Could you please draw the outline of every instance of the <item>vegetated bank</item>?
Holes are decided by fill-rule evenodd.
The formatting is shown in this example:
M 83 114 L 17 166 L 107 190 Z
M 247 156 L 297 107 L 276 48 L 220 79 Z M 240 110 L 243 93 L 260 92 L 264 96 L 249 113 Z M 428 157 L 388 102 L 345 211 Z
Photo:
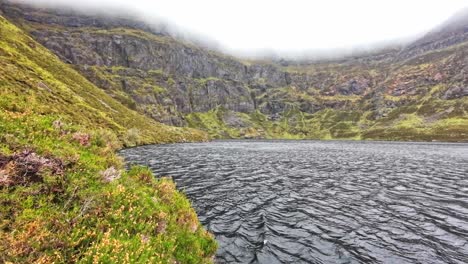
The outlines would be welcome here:
M 18 28 L 0 16 L 0 250 L 0 263 L 68 263 L 72 262 L 89 263 L 210 263 L 217 247 L 215 240 L 200 224 L 190 203 L 184 195 L 176 190 L 173 182 L 168 179 L 155 179 L 148 169 L 136 166 L 129 171 L 123 171 L 123 160 L 114 152 L 122 147 L 143 144 L 208 140 L 206 134 L 197 130 L 170 127 L 156 122 L 129 109 L 102 91 Z

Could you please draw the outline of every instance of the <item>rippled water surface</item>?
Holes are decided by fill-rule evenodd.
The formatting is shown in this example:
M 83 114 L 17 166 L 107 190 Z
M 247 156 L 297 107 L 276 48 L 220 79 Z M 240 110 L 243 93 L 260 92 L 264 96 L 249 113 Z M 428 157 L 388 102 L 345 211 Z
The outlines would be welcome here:
M 148 146 L 124 150 L 122 153 L 130 163 L 148 165 L 159 175 L 171 176 L 192 201 L 201 221 L 207 229 L 214 233 L 220 245 L 217 257 L 218 263 L 468 263 L 468 144 L 414 143 L 287 141 L 218 141 L 209 143 L 183 144 Z

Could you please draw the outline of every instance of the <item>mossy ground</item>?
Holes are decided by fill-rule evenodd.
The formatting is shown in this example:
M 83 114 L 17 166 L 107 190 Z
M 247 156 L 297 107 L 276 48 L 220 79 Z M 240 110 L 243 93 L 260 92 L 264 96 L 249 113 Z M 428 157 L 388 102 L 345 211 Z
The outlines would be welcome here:
M 228 110 L 215 109 L 209 112 L 199 113 L 193 113 L 187 116 L 189 126 L 207 131 L 212 138 L 261 138 L 284 139 L 318 139 L 327 140 L 332 139 L 365 140 L 439 141 L 458 142 L 468 142 L 468 113 L 463 109 L 468 109 L 468 105 L 466 101 L 454 102 L 447 102 L 434 100 L 410 107 L 401 107 L 390 111 L 387 116 L 377 119 L 373 118 L 374 112 L 368 111 L 325 109 L 312 114 L 305 113 L 295 108 L 285 112 L 283 116 L 277 120 L 271 120 L 265 115 L 257 111 L 250 114 L 232 113 L 244 121 L 245 127 L 233 127 L 228 125 L 220 112 Z
M 12 24 L 0 16 L 0 235 L 0 263 L 11 263 L 204 263 L 211 262 L 216 249 L 216 243 L 212 236 L 201 226 L 187 198 L 176 190 L 174 183 L 168 179 L 155 179 L 148 169 L 137 167 L 124 172 L 122 159 L 116 155 L 115 151 L 125 145 L 207 140 L 206 135 L 200 131 L 161 125 L 129 109 L 107 95 Z

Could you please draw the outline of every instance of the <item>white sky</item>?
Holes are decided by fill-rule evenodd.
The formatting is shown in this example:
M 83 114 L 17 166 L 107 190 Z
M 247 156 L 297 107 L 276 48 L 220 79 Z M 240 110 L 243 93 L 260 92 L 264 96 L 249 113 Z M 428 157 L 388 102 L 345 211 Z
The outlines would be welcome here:
M 468 0 L 321 0 L 235 0 L 230 1 L 216 0 L 82 0 L 25 0 L 29 2 L 58 2 L 62 4 L 81 6 L 100 6 L 121 7 L 142 12 L 147 16 L 154 16 L 166 19 L 169 23 L 189 31 L 209 37 L 231 52 L 251 53 L 257 50 L 267 50 L 279 53 L 288 53 L 309 50 L 326 50 L 338 48 L 348 48 L 397 39 L 404 39 L 429 30 L 443 21 L 462 8 L 468 6 Z

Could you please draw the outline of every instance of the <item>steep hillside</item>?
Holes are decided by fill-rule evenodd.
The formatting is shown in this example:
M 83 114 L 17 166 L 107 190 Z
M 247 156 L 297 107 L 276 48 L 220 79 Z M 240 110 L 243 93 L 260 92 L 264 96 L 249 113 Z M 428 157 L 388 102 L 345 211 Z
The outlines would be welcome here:
M 0 8 L 13 21 L 29 32 L 36 39 L 59 56 L 62 60 L 71 64 L 91 81 L 107 93 L 127 106 L 156 120 L 167 124 L 200 128 L 209 132 L 211 136 L 224 138 L 241 137 L 342 139 L 431 140 L 460 141 L 468 140 L 467 102 L 468 98 L 467 55 L 467 44 L 463 12 L 437 31 L 444 34 L 429 34 L 422 39 L 400 50 L 391 50 L 371 55 L 318 63 L 303 63 L 287 62 L 283 63 L 244 61 L 192 45 L 157 32 L 135 22 L 116 23 L 106 17 L 95 17 L 77 13 L 40 9 L 3 3 Z
M 129 109 L 109 96 L 56 57 L 43 47 L 17 29 L 3 19 L 5 29 L 0 32 L 2 45 L 1 56 L 2 100 L 20 108 L 21 104 L 40 114 L 52 114 L 59 115 L 66 121 L 76 123 L 88 128 L 105 128 L 113 130 L 122 138 L 126 137 L 129 130 L 139 132 L 139 143 L 158 143 L 195 140 L 203 140 L 203 135 L 197 131 L 170 127 L 158 123 Z
M 114 152 L 125 145 L 182 141 L 206 140 L 204 133 L 190 129 L 174 128 L 160 124 L 127 108 L 106 94 L 18 28 L 0 16 L 0 250 L 0 263 L 110 263 L 114 262 L 133 263 L 175 263 L 209 263 L 216 250 L 216 242 L 201 226 L 187 198 L 176 190 L 173 182 L 168 179 L 155 179 L 149 170 L 142 168 L 133 168 L 127 172 L 123 170 L 123 162 Z

